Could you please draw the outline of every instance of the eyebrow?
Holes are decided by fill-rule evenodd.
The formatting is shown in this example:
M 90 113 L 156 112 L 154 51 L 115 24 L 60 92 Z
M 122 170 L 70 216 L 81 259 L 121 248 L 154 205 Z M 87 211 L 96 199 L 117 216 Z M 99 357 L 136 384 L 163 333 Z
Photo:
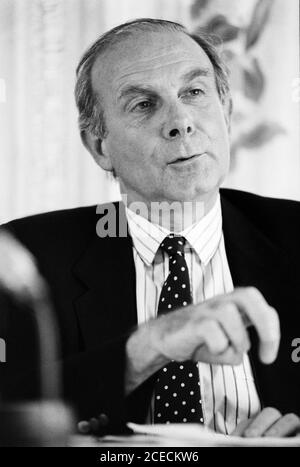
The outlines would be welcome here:
M 211 71 L 207 68 L 196 68 L 189 71 L 184 75 L 183 76 L 183 80 L 187 82 L 188 82 L 200 77 L 205 77 L 210 76 L 212 75 Z
M 122 88 L 116 99 L 121 100 L 130 96 L 140 94 L 144 94 L 150 96 L 155 96 L 156 94 L 152 88 L 147 86 L 139 85 L 129 85 Z M 189 82 L 197 78 L 210 76 L 212 75 L 211 71 L 207 68 L 196 68 L 189 71 L 182 76 L 182 80 L 185 82 Z
M 141 94 L 145 94 L 149 96 L 153 96 L 156 94 L 155 93 L 152 88 L 146 86 L 134 85 L 128 85 L 123 88 L 120 92 L 117 97 L 119 101 L 120 100 L 129 97 L 133 95 Z

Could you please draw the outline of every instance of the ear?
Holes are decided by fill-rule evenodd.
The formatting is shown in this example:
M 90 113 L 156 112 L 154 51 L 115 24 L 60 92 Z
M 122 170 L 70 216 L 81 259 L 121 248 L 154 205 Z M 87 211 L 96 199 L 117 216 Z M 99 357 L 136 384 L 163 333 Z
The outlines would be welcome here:
M 84 145 L 93 157 L 96 163 L 103 169 L 110 172 L 113 171 L 113 166 L 109 154 L 107 150 L 105 141 L 87 131 L 81 131 L 81 138 Z

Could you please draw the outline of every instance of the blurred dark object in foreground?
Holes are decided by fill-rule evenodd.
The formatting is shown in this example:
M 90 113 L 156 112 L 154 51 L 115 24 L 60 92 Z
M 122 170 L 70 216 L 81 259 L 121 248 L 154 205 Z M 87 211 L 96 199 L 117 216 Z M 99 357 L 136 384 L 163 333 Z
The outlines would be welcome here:
M 46 284 L 37 269 L 34 258 L 12 235 L 5 231 L 0 231 L 0 337 L 4 339 L 7 351 L 6 362 L 1 365 L 0 406 L 0 445 L 5 446 L 28 445 L 66 445 L 68 435 L 70 435 L 74 424 L 71 410 L 60 400 L 61 391 L 60 386 L 62 381 L 58 366 L 53 366 L 51 371 L 47 371 L 47 367 L 44 363 L 48 361 L 55 361 L 59 353 L 58 336 L 54 315 Z M 42 400 L 30 400 L 33 395 L 28 394 L 28 400 L 24 401 L 19 400 L 21 395 L 26 399 L 26 388 L 14 384 L 16 374 L 26 372 L 27 364 L 29 368 L 37 368 L 37 372 L 31 372 L 35 381 L 31 381 L 31 387 L 36 388 L 36 394 L 40 394 Z M 18 347 L 18 342 L 26 342 L 22 351 L 22 361 L 18 361 L 10 351 L 10 348 Z M 36 342 L 32 342 L 32 337 L 36 335 Z M 28 335 L 28 346 L 24 335 Z M 6 312 L 10 313 L 9 320 Z M 18 335 L 24 337 L 19 340 Z M 19 324 L 14 327 L 14 322 Z

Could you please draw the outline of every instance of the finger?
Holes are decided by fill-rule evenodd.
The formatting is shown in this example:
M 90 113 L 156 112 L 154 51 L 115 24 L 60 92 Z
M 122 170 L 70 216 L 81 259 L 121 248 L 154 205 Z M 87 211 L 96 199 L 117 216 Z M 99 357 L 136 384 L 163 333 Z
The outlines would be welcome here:
M 99 420 L 97 418 L 93 417 L 92 418 L 91 417 L 89 421 L 90 427 L 92 432 L 96 432 L 99 429 L 100 425 Z
M 77 427 L 79 432 L 83 434 L 85 434 L 90 433 L 91 429 L 90 424 L 88 421 L 83 420 L 83 421 L 78 422 Z
M 208 319 L 203 319 L 197 324 L 198 328 L 197 335 L 200 343 L 206 346 L 209 353 L 215 356 L 223 353 L 227 349 L 229 345 L 229 341 L 224 331 L 216 320 Z
M 232 303 L 226 303 L 224 304 L 220 304 L 214 314 L 224 330 L 226 334 L 231 345 L 233 346 L 237 353 L 244 353 L 248 351 L 250 347 L 250 343 L 247 331 L 246 330 L 243 321 L 236 305 Z
M 239 423 L 236 427 L 232 432 L 230 435 L 233 436 L 243 436 L 244 432 L 248 427 L 251 424 L 252 420 L 253 419 L 246 419 Z
M 281 418 L 281 413 L 277 409 L 268 407 L 264 409 L 255 417 L 253 419 L 249 425 L 245 430 L 243 434 L 244 437 L 259 437 L 263 436 L 266 431 L 278 420 Z
M 261 293 L 255 288 L 249 287 L 242 289 L 236 289 L 231 295 L 230 293 L 232 299 L 242 312 L 246 314 L 256 329 L 260 342 L 259 349 L 259 353 L 261 361 L 267 364 L 272 363 L 276 358 L 278 352 L 280 340 L 280 328 L 279 319 L 276 310 L 268 305 Z
M 298 416 L 292 413 L 291 414 L 287 414 L 282 417 L 269 428 L 264 434 L 264 436 L 269 437 L 283 437 L 290 436 L 297 432 L 300 428 L 300 420 Z

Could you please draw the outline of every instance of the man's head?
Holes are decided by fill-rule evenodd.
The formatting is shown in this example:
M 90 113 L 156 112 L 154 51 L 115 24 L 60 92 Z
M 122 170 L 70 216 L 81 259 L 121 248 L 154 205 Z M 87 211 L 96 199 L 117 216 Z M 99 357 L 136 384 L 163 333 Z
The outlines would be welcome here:
M 120 26 L 103 35 L 84 55 L 77 69 L 76 100 L 79 111 L 79 124 L 83 141 L 101 167 L 116 174 L 119 179 L 122 193 L 127 193 L 129 201 L 205 201 L 214 197 L 228 169 L 229 159 L 228 127 L 230 98 L 226 70 L 213 46 L 206 37 L 189 35 L 182 25 L 161 20 L 141 19 Z

